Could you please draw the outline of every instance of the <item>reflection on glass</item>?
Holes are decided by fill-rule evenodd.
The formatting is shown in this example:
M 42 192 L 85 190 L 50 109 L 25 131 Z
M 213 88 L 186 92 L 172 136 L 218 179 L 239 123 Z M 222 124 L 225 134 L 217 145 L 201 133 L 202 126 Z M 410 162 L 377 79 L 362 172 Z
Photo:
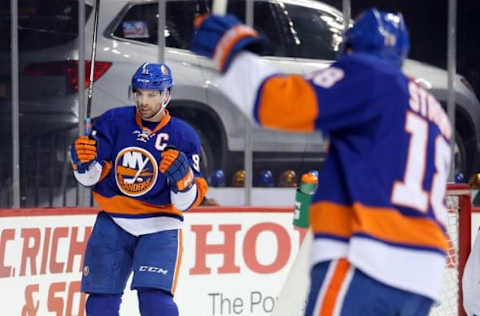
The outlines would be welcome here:
M 20 146 L 20 191 L 22 207 L 47 206 L 60 206 L 65 204 L 67 187 L 73 188 L 73 183 L 66 153 L 69 144 L 74 134 L 78 133 L 75 128 L 78 123 L 78 106 L 77 93 L 79 85 L 78 78 L 78 54 L 76 50 L 78 43 L 78 0 L 54 1 L 28 0 L 18 2 L 19 90 L 19 111 L 20 123 L 19 130 L 20 138 L 18 142 Z M 1 126 L 2 140 L 0 147 L 2 154 L 0 160 L 0 187 L 6 190 L 0 189 L 0 207 L 10 207 L 11 194 L 4 195 L 4 191 L 11 191 L 12 150 L 11 141 L 11 97 L 9 96 L 11 71 L 10 66 L 10 43 L 6 40 L 10 35 L 11 13 L 8 6 L 10 1 L 0 1 L 0 27 L 4 35 L 0 44 L 0 109 L 3 122 Z M 87 20 L 93 10 L 88 4 L 85 9 Z M 6 96 L 2 97 L 2 88 L 5 84 Z
M 339 51 L 342 40 L 343 28 L 343 17 L 336 14 L 333 10 L 330 12 L 309 7 L 305 7 L 300 5 L 285 4 L 281 4 L 285 17 L 289 20 L 290 34 L 296 46 L 295 57 L 322 59 L 334 59 Z

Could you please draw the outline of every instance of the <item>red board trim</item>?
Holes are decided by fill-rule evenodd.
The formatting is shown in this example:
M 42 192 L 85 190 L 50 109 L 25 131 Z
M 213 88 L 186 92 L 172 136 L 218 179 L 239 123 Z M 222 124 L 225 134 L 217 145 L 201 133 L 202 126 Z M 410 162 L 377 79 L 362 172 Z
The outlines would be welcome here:
M 98 213 L 99 209 L 97 208 L 76 208 L 72 207 L 70 208 L 36 208 L 14 209 L 0 209 L 0 217 L 20 217 L 43 216 L 75 215 L 89 215 Z M 291 213 L 294 208 L 280 207 L 234 207 L 207 206 L 203 207 L 198 207 L 187 212 L 189 213 Z

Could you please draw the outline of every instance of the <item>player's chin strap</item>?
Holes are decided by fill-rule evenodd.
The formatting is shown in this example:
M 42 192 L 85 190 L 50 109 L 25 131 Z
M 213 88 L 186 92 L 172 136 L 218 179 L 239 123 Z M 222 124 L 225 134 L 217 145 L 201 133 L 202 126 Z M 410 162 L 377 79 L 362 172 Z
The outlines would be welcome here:
M 162 91 L 162 105 L 158 111 L 150 118 L 147 120 L 155 121 L 155 119 L 159 116 L 169 103 L 171 99 L 171 94 L 169 89 Z M 168 91 L 168 96 L 166 96 L 167 92 L 166 94 L 165 91 Z

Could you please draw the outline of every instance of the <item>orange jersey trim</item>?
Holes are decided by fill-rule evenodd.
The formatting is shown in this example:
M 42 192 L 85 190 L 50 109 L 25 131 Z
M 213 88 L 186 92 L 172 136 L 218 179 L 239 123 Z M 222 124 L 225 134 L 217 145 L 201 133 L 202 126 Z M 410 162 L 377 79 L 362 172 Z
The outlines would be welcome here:
M 208 185 L 207 181 L 203 178 L 202 178 L 198 177 L 200 178 L 195 178 L 197 187 L 197 198 L 191 207 L 192 208 L 196 207 L 196 206 L 200 205 L 206 195 L 206 194 L 208 190 Z
M 99 205 L 101 209 L 111 213 L 128 214 L 134 215 L 160 213 L 165 213 L 183 217 L 183 213 L 175 208 L 170 204 L 164 205 L 153 205 L 145 202 L 139 201 L 129 197 L 121 196 L 105 197 L 95 192 L 93 194 L 95 200 Z
M 195 17 L 194 20 L 194 26 L 195 28 L 199 28 L 205 19 L 209 17 L 210 15 L 207 13 L 203 13 L 205 14 L 200 14 Z
M 174 295 L 177 287 L 179 275 L 180 275 L 180 271 L 183 254 L 183 235 L 182 230 L 178 230 L 178 249 L 177 260 L 175 268 L 173 284 L 171 291 L 172 296 Z
M 275 76 L 267 79 L 262 88 L 258 100 L 258 121 L 263 126 L 271 128 L 303 132 L 315 131 L 315 121 L 318 116 L 318 108 L 316 96 L 314 89 L 301 75 L 290 75 L 288 76 Z
M 240 24 L 228 30 L 222 37 L 218 43 L 215 49 L 213 56 L 213 60 L 221 71 L 223 70 L 226 64 L 228 58 L 232 50 L 237 43 L 241 40 L 248 37 L 258 37 L 258 34 L 255 30 L 248 26 Z
M 150 135 L 151 134 L 155 133 L 161 129 L 166 125 L 167 125 L 171 118 L 170 114 L 169 114 L 168 110 L 164 109 L 165 113 L 165 114 L 162 119 L 152 131 L 150 131 Z M 142 119 L 138 111 L 136 111 L 135 118 L 137 125 L 142 129 L 140 130 L 144 130 L 144 127 L 142 123 Z
M 103 166 L 99 181 L 99 182 L 106 178 L 112 169 L 112 162 L 110 161 L 105 161 Z
M 344 258 L 343 258 L 338 260 L 338 261 L 331 279 L 328 285 L 322 304 L 322 306 L 317 316 L 329 316 L 333 315 L 334 310 L 343 282 L 344 282 L 351 264 Z
M 354 203 L 353 206 L 345 206 L 330 202 L 321 202 L 311 205 L 310 221 L 314 234 L 328 234 L 344 238 L 348 238 L 355 234 L 363 233 L 377 239 L 389 242 L 420 247 L 426 247 L 439 249 L 445 252 L 448 248 L 448 241 L 444 233 L 438 225 L 431 218 L 414 217 L 404 216 L 397 210 L 393 208 L 367 207 L 360 203 Z

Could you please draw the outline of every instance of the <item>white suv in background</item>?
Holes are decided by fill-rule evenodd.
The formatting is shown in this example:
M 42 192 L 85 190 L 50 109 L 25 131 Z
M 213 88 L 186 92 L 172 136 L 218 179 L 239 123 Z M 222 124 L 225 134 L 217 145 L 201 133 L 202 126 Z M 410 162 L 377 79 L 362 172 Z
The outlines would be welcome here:
M 223 168 L 231 172 L 242 167 L 245 131 L 246 125 L 245 120 L 227 98 L 218 91 L 212 83 L 218 75 L 210 62 L 189 52 L 188 48 L 193 30 L 192 19 L 201 9 L 197 0 L 166 1 L 166 29 L 165 33 L 166 47 L 165 62 L 171 67 L 174 79 L 173 100 L 168 109 L 175 115 L 188 121 L 200 133 L 204 146 L 204 161 L 207 168 L 206 173 L 217 168 Z M 329 65 L 338 54 L 342 39 L 343 14 L 332 7 L 313 0 L 254 0 L 254 27 L 269 39 L 269 50 L 264 58 L 281 71 L 293 73 L 306 73 Z M 101 0 L 100 33 L 97 60 L 111 62 L 111 68 L 96 82 L 93 114 L 98 115 L 112 107 L 128 103 L 127 90 L 131 76 L 140 63 L 147 61 L 155 61 L 158 55 L 157 40 L 157 3 L 149 1 Z M 270 131 L 255 127 L 253 141 L 254 169 L 275 168 L 307 169 L 320 164 L 324 154 L 322 138 L 311 134 L 292 134 Z M 456 76 L 455 83 L 457 110 L 457 157 L 458 169 L 468 173 L 474 172 L 474 162 L 478 162 L 480 142 L 480 105 L 475 95 L 462 77 Z M 422 81 L 443 105 L 447 103 L 447 74 L 444 70 L 407 59 L 404 68 L 406 73 Z M 245 1 L 230 0 L 228 4 L 228 11 L 245 21 Z
M 188 49 L 193 30 L 194 15 L 204 10 L 205 0 L 166 0 L 165 61 L 172 69 L 174 81 L 173 96 L 169 109 L 172 114 L 187 121 L 198 131 L 203 143 L 202 159 L 203 171 L 207 177 L 214 169 L 225 169 L 228 179 L 236 169 L 243 169 L 243 155 L 246 125 L 246 120 L 224 95 L 220 93 L 212 83 L 218 75 L 210 61 L 192 54 Z M 109 109 L 132 103 L 128 98 L 128 89 L 131 77 L 140 64 L 147 61 L 156 62 L 158 57 L 157 36 L 158 1 L 140 0 L 101 0 L 97 54 L 97 64 L 92 112 L 94 118 Z M 264 59 L 283 72 L 304 74 L 316 69 L 327 67 L 338 55 L 342 39 L 343 19 L 342 13 L 330 6 L 314 0 L 254 0 L 254 27 L 269 40 L 268 50 Z M 21 111 L 39 125 L 45 120 L 44 128 L 65 121 L 70 124 L 78 122 L 78 78 L 75 66 L 78 61 L 78 38 L 74 37 L 69 41 L 58 46 L 44 47 L 36 51 L 21 51 L 21 85 L 34 101 L 24 97 L 21 106 Z M 325 156 L 323 139 L 316 134 L 295 134 L 270 131 L 254 127 L 252 141 L 254 156 L 254 173 L 260 169 L 271 169 L 277 178 L 280 170 L 293 169 L 299 172 L 319 166 Z M 478 170 L 480 141 L 480 104 L 464 77 L 456 76 L 454 85 L 457 105 L 456 119 L 458 145 L 456 149 L 458 170 L 470 174 Z M 406 73 L 422 81 L 443 105 L 447 104 L 447 74 L 444 70 L 411 60 L 406 60 L 404 68 Z M 85 57 L 90 55 L 93 19 L 91 0 L 87 0 L 86 47 Z M 229 0 L 227 10 L 245 22 L 245 0 Z M 66 4 L 64 9 L 56 9 L 55 17 L 64 22 L 75 13 Z M 72 30 L 79 25 L 73 23 L 69 26 Z

